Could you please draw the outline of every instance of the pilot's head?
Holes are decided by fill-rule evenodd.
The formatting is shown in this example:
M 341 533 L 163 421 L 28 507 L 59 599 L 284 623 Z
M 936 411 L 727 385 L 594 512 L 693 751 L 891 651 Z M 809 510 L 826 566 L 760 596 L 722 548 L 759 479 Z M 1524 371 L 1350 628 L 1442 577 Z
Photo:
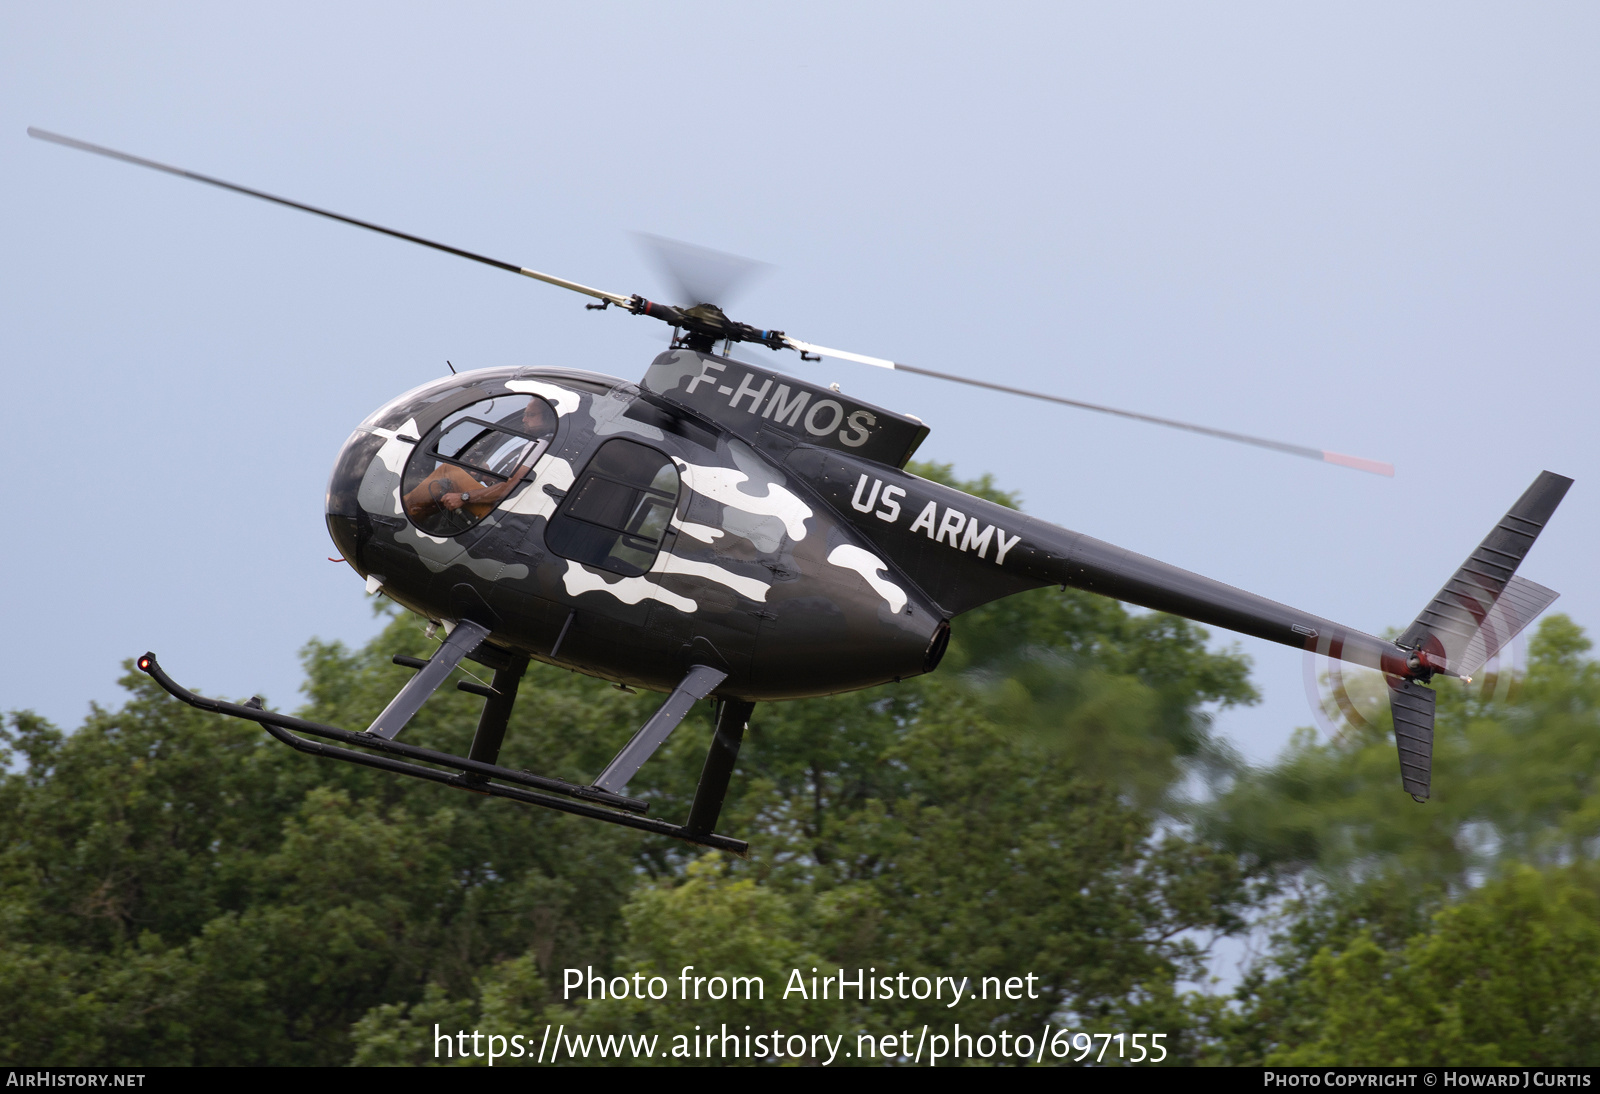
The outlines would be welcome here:
M 556 417 L 550 405 L 540 398 L 532 397 L 523 411 L 522 423 L 525 431 L 531 435 L 538 437 L 553 434 L 556 427 Z

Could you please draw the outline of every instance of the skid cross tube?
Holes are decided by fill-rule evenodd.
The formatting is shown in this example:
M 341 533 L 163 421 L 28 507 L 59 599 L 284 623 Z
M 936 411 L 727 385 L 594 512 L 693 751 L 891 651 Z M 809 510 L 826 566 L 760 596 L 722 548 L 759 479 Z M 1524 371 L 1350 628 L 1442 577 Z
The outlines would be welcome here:
M 153 653 L 147 653 L 135 663 L 172 696 L 196 708 L 261 724 L 274 738 L 301 752 L 409 776 L 488 796 L 499 797 L 679 839 L 743 856 L 748 854 L 748 842 L 708 832 L 691 832 L 688 828 L 640 815 L 648 808 L 646 802 L 585 787 L 386 739 L 370 733 L 357 733 L 248 705 L 203 697 L 179 685 L 162 669 Z M 456 769 L 460 774 L 308 740 L 290 730 Z M 549 792 L 539 793 L 493 782 L 470 779 L 465 776 L 498 779 Z

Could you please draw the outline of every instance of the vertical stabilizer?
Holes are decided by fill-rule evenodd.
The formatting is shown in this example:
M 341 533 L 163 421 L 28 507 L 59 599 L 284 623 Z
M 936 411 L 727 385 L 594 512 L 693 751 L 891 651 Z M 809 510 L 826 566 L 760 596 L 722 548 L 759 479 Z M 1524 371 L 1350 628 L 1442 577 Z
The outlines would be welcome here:
M 1517 576 L 1516 571 L 1574 480 L 1546 471 L 1541 473 L 1396 642 L 1409 655 L 1406 676 L 1390 673 L 1391 705 L 1404 789 L 1420 802 L 1429 798 L 1436 694 L 1420 682 L 1441 671 L 1468 679 L 1558 597 L 1554 591 Z
M 1397 642 L 1400 647 L 1423 654 L 1429 668 L 1469 677 L 1557 597 L 1553 591 L 1515 577 L 1516 571 L 1572 483 L 1571 479 L 1546 471 L 1537 478 L 1437 594 Z

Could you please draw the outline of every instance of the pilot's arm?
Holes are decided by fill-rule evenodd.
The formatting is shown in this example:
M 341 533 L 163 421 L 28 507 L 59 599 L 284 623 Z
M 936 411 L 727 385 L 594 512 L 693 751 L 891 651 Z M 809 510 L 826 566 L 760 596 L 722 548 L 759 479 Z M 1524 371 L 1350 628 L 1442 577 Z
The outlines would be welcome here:
M 444 494 L 438 503 L 451 512 L 467 505 L 495 505 L 509 495 L 522 482 L 547 444 L 541 441 L 529 445 L 524 454 L 523 461 L 509 479 L 490 486 L 481 485 Z
M 462 493 L 482 488 L 482 484 L 473 479 L 463 468 L 450 464 L 441 464 L 413 489 L 404 495 L 402 502 L 405 511 L 414 521 L 424 520 L 440 509 L 455 509 L 460 507 L 459 500 Z M 451 505 L 447 500 L 453 496 L 459 504 Z

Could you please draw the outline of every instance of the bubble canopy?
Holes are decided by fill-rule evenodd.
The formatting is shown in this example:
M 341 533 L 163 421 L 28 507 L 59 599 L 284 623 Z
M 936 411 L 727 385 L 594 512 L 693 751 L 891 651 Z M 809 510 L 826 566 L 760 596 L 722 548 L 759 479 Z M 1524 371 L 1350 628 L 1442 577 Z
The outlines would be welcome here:
M 557 413 L 542 397 L 513 393 L 476 402 L 448 414 L 422 438 L 406 465 L 401 487 L 402 505 L 408 518 L 424 533 L 434 536 L 456 536 L 474 526 L 503 501 L 526 486 L 534 465 L 547 449 L 556 429 Z

